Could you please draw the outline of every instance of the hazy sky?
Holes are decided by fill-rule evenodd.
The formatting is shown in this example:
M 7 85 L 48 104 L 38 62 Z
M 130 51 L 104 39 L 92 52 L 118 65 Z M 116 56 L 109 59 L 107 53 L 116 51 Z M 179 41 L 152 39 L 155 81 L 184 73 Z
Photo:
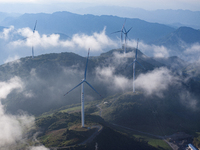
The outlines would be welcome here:
M 149 10 L 164 9 L 186 9 L 196 11 L 200 11 L 200 0 L 122 0 L 71 0 L 0 0 L 0 12 L 16 12 L 21 13 L 30 12 L 34 13 L 43 12 L 50 12 L 48 13 L 54 12 L 59 10 L 62 11 L 70 11 L 74 9 L 86 8 L 87 7 L 99 5 L 106 5 L 125 6 L 137 8 L 141 8 Z

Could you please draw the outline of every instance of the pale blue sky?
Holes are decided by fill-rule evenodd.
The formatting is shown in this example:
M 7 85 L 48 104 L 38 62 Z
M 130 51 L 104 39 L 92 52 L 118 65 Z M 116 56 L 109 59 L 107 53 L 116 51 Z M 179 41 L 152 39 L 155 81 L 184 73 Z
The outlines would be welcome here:
M 136 8 L 142 8 L 147 10 L 166 9 L 175 9 L 173 10 L 179 9 L 196 11 L 200 11 L 200 0 L 0 0 L 0 12 L 7 12 L 26 13 L 24 12 L 33 13 L 44 12 L 51 13 L 57 11 L 71 11 L 69 10 L 84 8 L 92 6 L 101 5 L 109 5 L 122 6 L 126 6 Z

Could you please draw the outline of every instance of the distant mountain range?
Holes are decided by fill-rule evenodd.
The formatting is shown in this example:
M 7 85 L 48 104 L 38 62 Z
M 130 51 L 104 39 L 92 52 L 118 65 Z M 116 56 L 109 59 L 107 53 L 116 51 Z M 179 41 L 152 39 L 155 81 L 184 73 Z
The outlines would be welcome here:
M 80 15 L 68 12 L 56 12 L 52 14 L 39 13 L 37 14 L 24 14 L 18 17 L 8 17 L 1 21 L 0 24 L 1 26 L 5 26 L 7 27 L 11 25 L 15 26 L 17 28 L 29 27 L 32 29 L 36 19 L 38 23 L 37 29 L 41 34 L 46 33 L 44 34 L 59 33 L 71 36 L 74 34 L 79 33 L 91 34 L 94 32 L 98 32 L 102 31 L 104 27 L 107 27 L 106 31 L 109 37 L 113 37 L 120 36 L 115 34 L 111 35 L 109 34 L 113 32 L 121 30 L 123 24 L 126 18 L 122 18 L 115 16 L 111 16 L 105 15 L 101 16 L 89 15 Z M 134 27 L 129 34 L 129 39 L 133 38 L 135 39 L 139 38 L 145 42 L 150 43 L 161 38 L 162 39 L 169 38 L 174 39 L 168 36 L 176 36 L 179 38 L 183 39 L 184 42 L 189 43 L 199 41 L 199 30 L 192 29 L 187 27 L 176 29 L 169 26 L 163 24 L 153 23 L 148 22 L 138 19 L 131 18 L 127 18 L 125 26 L 127 30 L 131 27 Z M 177 40 L 169 42 L 175 42 L 176 44 Z M 167 43 L 167 45 L 171 43 Z
M 200 31 L 189 27 L 181 27 L 177 29 L 173 27 L 163 24 L 146 22 L 146 21 L 134 18 L 127 18 L 127 19 L 115 16 L 101 15 L 103 16 L 87 15 L 81 15 L 68 12 L 56 12 L 52 14 L 39 13 L 37 14 L 24 14 L 18 17 L 8 17 L 1 21 L 0 22 L 0 26 L 1 24 L 0 31 L 3 27 L 8 27 L 12 25 L 16 28 L 21 28 L 28 27 L 33 29 L 36 19 L 38 23 L 36 30 L 41 34 L 45 34 L 49 35 L 50 34 L 55 33 L 60 35 L 60 39 L 63 40 L 70 39 L 73 35 L 78 33 L 83 34 L 91 35 L 95 32 L 101 32 L 106 26 L 106 35 L 115 40 L 119 41 L 120 37 L 120 33 L 112 34 L 111 33 L 121 30 L 122 26 L 126 20 L 125 28 L 128 29 L 132 28 L 128 35 L 128 39 L 139 39 L 143 42 L 147 44 L 152 45 L 164 46 L 172 51 L 168 54 L 171 56 L 176 56 L 183 52 L 187 47 L 193 45 L 191 44 L 199 43 L 200 39 Z M 153 56 L 154 54 L 148 53 L 149 56 Z
M 200 43 L 200 30 L 198 30 L 188 27 L 181 27 L 176 30 L 168 35 L 162 38 L 161 38 L 153 43 L 156 45 L 164 46 L 170 49 L 174 50 L 176 51 L 171 52 L 171 55 L 177 55 L 177 54 L 173 52 L 178 52 L 182 53 L 186 48 L 192 46 L 193 44 Z
M 176 43 L 184 42 L 188 44 L 192 44 L 196 43 L 200 41 L 200 30 L 196 30 L 192 28 L 186 27 L 181 27 L 179 28 L 167 36 L 165 36 L 165 37 L 158 40 L 157 44 L 166 46 L 167 47 L 169 45 L 175 46 L 178 44 Z
M 138 8 L 118 6 L 111 5 L 113 6 L 108 6 L 100 5 L 96 6 L 89 4 L 83 3 L 80 5 L 75 6 L 74 3 L 68 3 L 64 4 L 60 4 L 60 8 L 56 8 L 56 6 L 50 5 L 43 5 L 43 7 L 39 6 L 39 4 L 31 4 L 31 6 L 27 4 L 16 4 L 10 5 L 2 4 L 2 7 L 6 7 L 4 8 L 10 7 L 10 9 L 13 7 L 19 11 L 22 15 L 21 8 L 25 9 L 26 7 L 26 12 L 34 12 L 38 13 L 39 12 L 50 13 L 54 12 L 58 10 L 69 11 L 77 14 L 81 14 L 106 15 L 110 15 L 122 17 L 127 18 L 138 18 L 149 22 L 153 22 L 170 25 L 176 28 L 183 26 L 186 26 L 191 27 L 196 29 L 200 29 L 200 20 L 199 22 L 200 11 L 180 10 L 182 9 L 176 10 L 169 9 L 165 10 L 164 9 L 152 10 L 146 10 L 139 8 Z M 7 17 L 20 15 L 19 14 L 15 14 L 1 13 L 0 17 L 0 21 L 1 20 Z M 37 10 L 33 9 L 37 7 Z M 2 11 L 4 11 L 3 8 Z
M 56 12 L 52 14 L 38 13 L 40 14 L 25 14 L 19 17 L 15 18 L 7 18 L 3 21 L 2 21 L 0 25 L 9 27 L 8 26 L 12 25 L 18 28 L 29 27 L 32 29 L 36 20 L 38 21 L 37 29 L 41 34 L 46 33 L 44 34 L 57 33 L 62 33 L 72 37 L 73 34 L 80 33 L 91 34 L 95 32 L 101 32 L 106 26 L 106 33 L 111 37 L 115 38 L 120 35 L 110 33 L 121 30 L 123 24 L 126 18 L 122 18 L 114 16 L 107 16 L 81 15 L 75 14 L 68 12 Z M 138 19 L 126 19 L 126 27 L 128 30 L 131 26 L 133 28 L 129 35 L 129 38 L 135 38 L 135 39 L 139 38 L 146 42 L 150 42 L 154 40 L 158 39 L 174 31 L 175 29 L 171 27 L 161 24 L 155 23 L 151 23 Z
M 176 28 L 183 26 L 186 26 L 191 27 L 196 29 L 200 29 L 199 23 L 200 25 L 200 20 L 198 19 L 200 15 L 200 11 L 180 10 L 173 10 L 169 9 L 165 10 L 161 9 L 155 10 L 146 10 L 138 8 L 127 7 L 111 6 L 92 6 L 90 7 L 82 8 L 75 10 L 77 11 L 72 11 L 74 12 L 82 14 L 86 14 L 103 15 L 112 15 L 121 17 L 132 18 L 137 18 L 150 22 L 155 22 L 172 26 Z
M 14 17 L 18 17 L 22 14 L 12 13 L 8 13 L 0 12 L 0 22 L 4 20 L 5 18 Z

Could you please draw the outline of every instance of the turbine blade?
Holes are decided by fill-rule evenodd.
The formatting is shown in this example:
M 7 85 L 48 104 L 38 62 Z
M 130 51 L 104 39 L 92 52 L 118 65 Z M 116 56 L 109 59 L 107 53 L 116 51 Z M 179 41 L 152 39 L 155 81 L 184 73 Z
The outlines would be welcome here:
M 65 94 L 64 93 L 64 97 L 66 95 L 73 90 L 82 84 L 84 81 L 81 82 L 69 91 Z
M 116 31 L 111 33 L 112 34 L 122 32 L 121 29 L 120 31 Z
M 129 65 L 124 68 L 126 68 L 130 66 L 134 63 L 136 62 L 134 60 L 133 62 L 129 64 Z
M 124 27 L 126 22 L 126 17 L 123 25 L 122 27 L 122 31 Z
M 124 28 L 124 32 L 125 30 L 124 34 L 127 33 L 126 30 L 125 26 Z
M 132 28 L 132 27 L 126 32 L 128 33 Z
M 140 63 L 136 60 L 137 63 L 144 69 L 145 69 Z
M 25 38 L 21 39 L 24 40 L 28 39 L 28 37 L 27 37 Z
M 102 97 L 90 84 L 86 81 L 85 81 L 97 94 L 101 97 Z
M 121 32 L 121 42 L 123 42 L 123 32 Z
M 33 33 L 35 33 L 37 22 L 37 21 L 36 19 L 35 25 L 33 31 Z M 26 38 L 21 39 L 24 40 L 25 40 L 29 38 L 30 37 L 26 37 Z
M 33 30 L 33 34 L 35 32 L 37 23 L 37 21 L 36 19 L 35 25 Z
M 85 70 L 84 79 L 86 79 L 86 75 L 88 62 L 90 49 L 89 47 L 88 53 L 88 57 L 87 58 Z

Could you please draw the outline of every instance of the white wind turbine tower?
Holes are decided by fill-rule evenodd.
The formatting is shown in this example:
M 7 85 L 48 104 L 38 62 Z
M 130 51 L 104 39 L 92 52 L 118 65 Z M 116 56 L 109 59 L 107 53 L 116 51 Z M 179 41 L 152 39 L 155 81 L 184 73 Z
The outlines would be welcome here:
M 138 43 L 138 39 L 137 41 L 137 47 L 135 51 L 135 57 L 133 61 L 130 65 L 134 64 L 133 65 L 133 92 L 135 92 L 135 70 L 136 66 L 135 68 L 136 61 L 142 68 L 146 69 L 137 61 L 137 57 Z
M 32 42 L 32 58 L 34 58 L 34 47 Z M 35 25 L 33 30 L 33 34 L 32 37 L 34 34 L 36 29 L 37 21 L 36 19 Z M 24 40 L 30 37 L 27 37 L 22 40 Z
M 84 125 L 84 83 L 88 84 L 95 92 L 101 96 L 90 84 L 86 81 L 86 76 L 88 61 L 89 57 L 89 53 L 90 49 L 88 51 L 88 55 L 86 63 L 85 71 L 84 75 L 84 79 L 82 79 L 82 81 L 77 85 L 65 94 L 64 95 L 64 96 L 68 94 L 70 92 L 76 88 L 81 85 L 81 121 L 82 127 L 86 127 Z

